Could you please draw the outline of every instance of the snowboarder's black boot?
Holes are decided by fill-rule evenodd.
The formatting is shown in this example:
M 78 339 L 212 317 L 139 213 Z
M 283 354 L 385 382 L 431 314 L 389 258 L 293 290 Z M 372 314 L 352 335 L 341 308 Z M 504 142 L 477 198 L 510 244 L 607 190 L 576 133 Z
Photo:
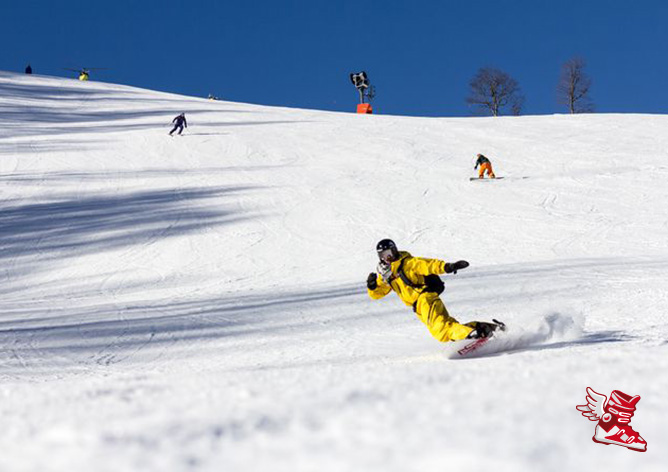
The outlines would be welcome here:
M 473 330 L 467 337 L 467 339 L 474 339 L 485 338 L 489 337 L 498 329 L 504 331 L 506 328 L 505 324 L 497 320 L 493 319 L 493 323 L 485 322 L 470 322 L 465 324 L 465 325 L 473 328 Z

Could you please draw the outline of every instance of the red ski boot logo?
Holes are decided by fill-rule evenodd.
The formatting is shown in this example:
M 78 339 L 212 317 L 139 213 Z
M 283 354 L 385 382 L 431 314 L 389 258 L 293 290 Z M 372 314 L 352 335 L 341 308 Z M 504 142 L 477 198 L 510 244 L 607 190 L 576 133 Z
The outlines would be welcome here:
M 608 445 L 612 444 L 622 446 L 634 451 L 645 452 L 647 448 L 647 442 L 631 427 L 630 422 L 641 396 L 628 395 L 618 390 L 612 392 L 609 399 L 588 387 L 587 390 L 586 405 L 579 405 L 575 408 L 591 421 L 598 421 L 593 438 L 594 442 Z

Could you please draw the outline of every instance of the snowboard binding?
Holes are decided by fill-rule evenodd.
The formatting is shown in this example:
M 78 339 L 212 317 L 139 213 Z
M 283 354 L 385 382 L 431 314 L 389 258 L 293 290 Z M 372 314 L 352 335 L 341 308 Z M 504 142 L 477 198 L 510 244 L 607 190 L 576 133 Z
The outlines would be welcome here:
M 496 319 L 492 319 L 492 322 L 474 322 L 466 323 L 466 325 L 474 329 L 468 335 L 466 339 L 477 339 L 491 337 L 496 330 L 506 331 L 506 324 Z

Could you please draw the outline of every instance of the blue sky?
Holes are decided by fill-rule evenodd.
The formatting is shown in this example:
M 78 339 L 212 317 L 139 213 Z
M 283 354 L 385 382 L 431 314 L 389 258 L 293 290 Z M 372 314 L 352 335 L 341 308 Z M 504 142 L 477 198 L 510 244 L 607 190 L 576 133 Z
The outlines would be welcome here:
M 119 0 L 112 2 L 91 0 L 33 1 L 0 0 L 0 69 L 21 71 L 29 61 L 37 73 L 66 76 L 65 67 L 105 67 L 93 79 L 197 96 L 213 93 L 225 100 L 341 111 L 354 111 L 358 95 L 348 79 L 349 72 L 365 70 L 377 88 L 376 111 L 385 114 L 433 116 L 470 116 L 465 100 L 470 79 L 481 66 L 496 66 L 517 79 L 526 98 L 525 114 L 549 114 L 566 110 L 557 103 L 555 90 L 561 64 L 575 55 L 584 58 L 593 83 L 592 96 L 597 112 L 665 113 L 668 108 L 668 26 L 668 2 L 657 0 L 615 1 L 531 0 L 423 1 L 337 1 L 311 0 L 275 1 Z

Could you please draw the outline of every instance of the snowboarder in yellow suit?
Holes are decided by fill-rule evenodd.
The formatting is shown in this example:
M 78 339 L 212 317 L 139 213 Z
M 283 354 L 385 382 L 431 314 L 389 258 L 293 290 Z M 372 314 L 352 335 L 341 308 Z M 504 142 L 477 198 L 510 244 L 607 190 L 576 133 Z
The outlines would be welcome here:
M 487 172 L 489 178 L 495 179 L 495 175 L 493 171 L 491 163 L 488 158 L 481 154 L 477 154 L 477 160 L 475 165 L 474 170 L 480 167 L 478 178 L 483 180 L 485 172 Z
M 388 239 L 379 241 L 376 249 L 379 257 L 378 274 L 374 272 L 370 273 L 367 279 L 368 294 L 373 299 L 379 299 L 394 291 L 405 304 L 412 307 L 417 316 L 428 328 L 433 337 L 439 341 L 444 342 L 461 340 L 466 338 L 487 337 L 497 328 L 496 324 L 481 322 L 473 322 L 461 324 L 449 314 L 439 295 L 443 290 L 443 284 L 438 275 L 454 273 L 469 266 L 469 262 L 461 260 L 454 263 L 448 263 L 441 260 L 414 257 L 408 252 L 398 251 L 394 242 Z

